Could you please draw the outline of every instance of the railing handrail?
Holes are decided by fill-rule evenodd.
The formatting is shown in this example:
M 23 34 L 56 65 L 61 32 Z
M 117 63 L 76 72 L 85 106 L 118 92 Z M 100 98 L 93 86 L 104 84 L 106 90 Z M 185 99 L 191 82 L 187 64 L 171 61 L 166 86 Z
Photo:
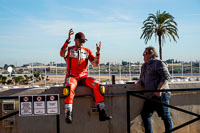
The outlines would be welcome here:
M 127 132 L 130 133 L 130 95 L 132 95 L 143 99 L 148 100 L 159 103 L 170 108 L 172 108 L 176 110 L 181 111 L 188 114 L 196 116 L 197 118 L 194 119 L 184 123 L 168 131 L 166 131 L 166 133 L 174 131 L 179 129 L 192 123 L 198 121 L 196 120 L 200 120 L 200 115 L 183 109 L 175 107 L 175 106 L 164 104 L 158 101 L 153 100 L 145 97 L 143 96 L 137 95 L 142 93 L 157 92 L 192 92 L 190 91 L 196 92 L 200 91 L 200 88 L 186 88 L 184 89 L 170 89 L 154 90 L 137 90 L 127 91 L 126 95 L 127 97 Z

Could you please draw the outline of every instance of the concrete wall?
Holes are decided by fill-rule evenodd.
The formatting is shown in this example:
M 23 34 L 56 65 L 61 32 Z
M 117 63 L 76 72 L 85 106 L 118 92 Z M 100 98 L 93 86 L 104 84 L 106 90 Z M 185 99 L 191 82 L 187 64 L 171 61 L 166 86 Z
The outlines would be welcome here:
M 111 115 L 112 115 L 113 119 L 109 121 L 103 122 L 98 121 L 98 112 L 92 112 L 91 109 L 95 107 L 95 103 L 94 98 L 90 96 L 92 92 L 89 88 L 83 87 L 78 87 L 76 90 L 76 97 L 74 101 L 73 110 L 73 124 L 66 124 L 64 120 L 64 98 L 60 99 L 60 109 L 61 113 L 59 119 L 60 117 L 60 132 L 63 133 L 125 133 L 127 129 L 126 112 L 126 95 L 123 95 L 129 90 L 136 90 L 135 85 L 128 84 L 124 85 L 106 85 L 106 93 L 113 96 L 105 96 L 106 112 Z M 17 114 L 15 117 L 16 121 L 14 127 L 6 128 L 2 126 L 2 122 L 0 122 L 0 133 L 39 133 L 41 132 L 56 133 L 56 116 L 27 116 L 19 117 Z M 190 94 L 173 94 L 171 100 L 171 104 L 196 113 L 200 113 L 200 93 L 192 93 Z M 142 108 L 143 104 L 143 100 L 139 99 L 135 97 L 131 96 L 131 132 L 138 133 L 143 133 L 144 131 L 140 116 L 140 112 Z M 11 90 L 12 92 L 7 91 L 0 92 L 0 96 L 16 95 L 15 96 L 28 94 L 32 95 L 39 94 L 53 94 L 57 93 L 62 97 L 62 88 L 56 87 L 47 90 L 43 89 L 33 92 L 35 90 L 17 90 Z M 174 125 L 176 126 L 194 118 L 196 118 L 192 116 L 184 113 L 180 113 L 179 111 L 171 110 L 172 117 Z M 176 133 L 200 133 L 200 120 L 194 123 L 177 131 Z M 155 133 L 159 133 L 164 131 L 164 127 L 162 122 L 155 112 L 153 116 L 153 125 Z M 194 83 L 192 84 L 170 84 L 171 88 L 200 88 L 200 83 Z

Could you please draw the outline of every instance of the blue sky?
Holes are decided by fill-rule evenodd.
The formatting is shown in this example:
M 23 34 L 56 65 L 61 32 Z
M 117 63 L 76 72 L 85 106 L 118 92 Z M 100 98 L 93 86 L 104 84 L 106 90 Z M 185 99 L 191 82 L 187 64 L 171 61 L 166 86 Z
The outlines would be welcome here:
M 180 39 L 177 40 L 177 43 L 173 42 L 169 42 L 168 37 L 163 47 L 163 60 L 174 59 L 188 61 L 200 60 L 200 11 L 200 0 L 0 0 L 0 66 L 7 64 L 21 65 L 26 63 L 35 62 L 49 63 L 51 61 L 59 63 L 64 63 L 64 59 L 59 56 L 59 51 L 67 37 L 69 28 L 73 28 L 74 32 L 84 32 L 88 41 L 84 46 L 91 49 L 95 54 L 96 47 L 96 43 L 100 41 L 102 42 L 101 56 L 101 63 L 112 62 L 120 62 L 123 60 L 134 62 L 138 61 L 143 62 L 142 52 L 144 51 L 144 48 L 150 45 L 154 46 L 158 50 L 158 43 L 154 38 L 146 45 L 144 44 L 144 40 L 139 39 L 142 33 L 141 27 L 143 22 L 147 17 L 149 13 L 156 13 L 157 10 L 166 11 L 173 15 L 178 25 L 178 32 Z M 73 45 L 74 43 L 69 44 Z

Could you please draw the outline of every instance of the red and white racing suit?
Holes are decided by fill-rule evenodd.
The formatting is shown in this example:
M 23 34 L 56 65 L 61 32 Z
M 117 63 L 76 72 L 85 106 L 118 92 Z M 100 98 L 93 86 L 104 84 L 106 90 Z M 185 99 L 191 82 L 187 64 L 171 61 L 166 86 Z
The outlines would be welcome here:
M 87 73 L 88 63 L 88 59 L 94 67 L 99 65 L 100 55 L 96 55 L 96 57 L 95 57 L 90 49 L 82 47 L 80 48 L 75 47 L 77 46 L 72 46 L 68 47 L 68 42 L 65 42 L 62 48 L 61 47 L 60 55 L 62 58 L 63 56 L 65 60 L 67 65 L 67 70 L 65 83 L 65 87 L 70 87 L 69 94 L 65 99 L 65 104 L 73 104 L 73 100 L 75 95 L 75 89 L 79 83 L 80 83 L 85 86 L 92 88 L 95 96 L 95 99 L 96 103 L 104 102 L 104 98 L 103 96 L 100 92 L 100 82 L 99 82 L 95 79 L 91 77 L 88 77 Z

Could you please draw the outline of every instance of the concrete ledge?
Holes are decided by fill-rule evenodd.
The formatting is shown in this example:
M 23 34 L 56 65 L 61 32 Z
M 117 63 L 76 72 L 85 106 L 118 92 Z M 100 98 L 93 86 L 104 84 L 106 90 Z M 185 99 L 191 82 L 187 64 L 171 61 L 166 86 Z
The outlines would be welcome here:
M 86 95 L 93 96 L 93 92 L 91 88 L 83 86 L 78 86 L 75 90 L 75 96 L 82 96 Z M 62 87 L 51 87 L 50 89 L 46 89 L 43 93 L 42 91 L 42 94 L 58 94 L 61 96 L 59 97 L 64 97 L 63 92 L 64 86 Z
M 15 89 L 11 89 L 4 91 L 0 92 L 0 97 L 16 96 L 27 95 L 37 95 L 43 92 L 44 91 L 46 90 L 43 88 L 34 88 L 30 89 L 24 88 L 18 88 L 20 89 L 17 88 Z

